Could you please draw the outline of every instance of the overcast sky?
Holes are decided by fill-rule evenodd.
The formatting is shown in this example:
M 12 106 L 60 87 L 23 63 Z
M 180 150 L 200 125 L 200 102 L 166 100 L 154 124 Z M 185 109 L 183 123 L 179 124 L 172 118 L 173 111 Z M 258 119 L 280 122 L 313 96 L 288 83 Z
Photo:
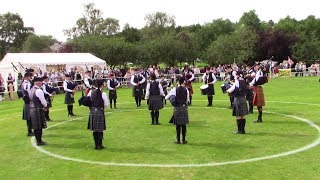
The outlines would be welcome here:
M 320 16 L 320 1 L 314 0 L 263 0 L 174 0 L 0 0 L 0 15 L 8 12 L 17 13 L 23 18 L 26 26 L 30 26 L 35 28 L 35 33 L 39 35 L 50 35 L 63 42 L 66 38 L 63 33 L 63 29 L 67 29 L 73 27 L 76 21 L 82 16 L 83 10 L 83 5 L 91 2 L 95 3 L 95 7 L 103 12 L 103 18 L 111 17 L 120 20 L 121 29 L 126 22 L 133 27 L 140 28 L 144 26 L 145 22 L 144 18 L 146 14 L 154 13 L 158 11 L 163 12 L 176 17 L 175 21 L 177 25 L 189 25 L 198 23 L 203 24 L 219 18 L 229 19 L 235 23 L 244 13 L 254 9 L 262 21 L 267 21 L 272 20 L 276 22 L 280 19 L 289 16 L 299 20 L 304 19 L 310 15 L 315 15 L 318 19 Z

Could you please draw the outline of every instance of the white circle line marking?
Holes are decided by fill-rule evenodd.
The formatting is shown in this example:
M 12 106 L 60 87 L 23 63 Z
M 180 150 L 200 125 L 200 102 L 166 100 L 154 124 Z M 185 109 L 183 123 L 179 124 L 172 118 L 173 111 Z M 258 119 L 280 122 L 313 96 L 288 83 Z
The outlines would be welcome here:
M 298 117 L 296 116 L 273 112 L 264 112 L 272 114 L 280 115 L 293 118 L 303 122 L 314 128 L 318 131 L 318 138 L 313 142 L 312 143 L 297 149 L 285 152 L 272 155 L 254 158 L 245 159 L 232 161 L 218 162 L 214 163 L 194 164 L 149 164 L 129 163 L 125 163 L 105 162 L 93 161 L 74 158 L 62 156 L 48 151 L 39 146 L 36 145 L 35 138 L 33 137 L 31 138 L 31 142 L 32 146 L 36 148 L 39 151 L 47 155 L 64 160 L 79 162 L 84 163 L 103 165 L 110 166 L 116 166 L 139 167 L 150 167 L 171 168 L 175 168 L 198 167 L 203 167 L 218 166 L 232 164 L 238 164 L 258 161 L 272 159 L 286 156 L 294 154 L 305 151 L 314 147 L 320 144 L 320 127 L 314 123 L 307 119 Z M 74 119 L 56 124 L 46 129 L 48 129 L 71 121 L 75 121 L 84 117 L 80 117 Z

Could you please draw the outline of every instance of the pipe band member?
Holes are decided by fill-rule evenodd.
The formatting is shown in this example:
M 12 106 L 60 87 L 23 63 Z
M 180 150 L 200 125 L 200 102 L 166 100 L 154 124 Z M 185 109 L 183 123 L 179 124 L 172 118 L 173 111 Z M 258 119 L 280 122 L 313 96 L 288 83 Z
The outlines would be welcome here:
M 73 112 L 73 105 L 75 101 L 74 98 L 75 91 L 76 85 L 70 78 L 70 77 L 67 73 L 65 76 L 65 81 L 63 82 L 63 86 L 65 93 L 65 104 L 67 104 L 68 116 L 76 116 Z
M 84 79 L 84 83 L 86 88 L 85 94 L 86 96 L 93 87 L 93 82 L 92 78 L 91 71 L 86 71 Z
M 149 111 L 150 109 L 151 118 L 152 120 L 151 125 L 159 125 L 159 110 L 160 110 L 164 107 L 163 100 L 163 99 L 165 95 L 163 91 L 163 88 L 160 82 L 157 81 L 156 75 L 152 73 L 150 76 L 151 80 L 147 85 L 146 88 L 146 92 L 145 99 L 147 100 L 148 106 Z
M 42 79 L 43 77 L 43 82 L 42 89 L 44 93 L 45 98 L 47 102 L 47 110 L 45 111 L 45 115 L 46 121 L 51 121 L 50 117 L 49 116 L 49 110 L 52 106 L 52 102 L 51 97 L 53 97 L 55 93 L 55 88 L 48 84 L 48 82 L 49 80 L 47 76 L 43 76 Z
M 117 88 L 120 87 L 120 83 L 114 78 L 114 74 L 110 74 L 110 78 L 107 82 L 107 87 L 109 91 L 110 108 L 112 109 L 112 100 L 114 103 L 114 108 L 117 109 L 116 103 L 117 97 Z
M 195 77 L 192 71 L 188 68 L 187 69 L 184 74 L 186 82 L 186 87 L 188 88 L 189 94 L 189 98 L 190 100 L 188 105 L 191 105 L 192 103 L 192 95 L 194 92 L 193 93 L 192 81 L 193 81 Z
M 99 78 L 96 82 L 97 88 L 90 91 L 87 96 L 91 97 L 91 101 L 92 103 L 90 108 L 90 112 L 88 120 L 88 125 L 87 129 L 93 131 L 93 136 L 95 144 L 95 149 L 97 150 L 104 149 L 105 147 L 102 142 L 103 140 L 103 131 L 106 130 L 106 125 L 104 109 L 108 106 L 108 98 L 105 92 L 103 92 L 103 86 L 104 80 Z
M 170 96 L 175 96 L 175 102 L 173 118 L 173 122 L 176 126 L 176 139 L 175 144 L 180 144 L 181 143 L 180 138 L 181 130 L 182 132 L 182 144 L 186 144 L 187 143 L 186 138 L 186 134 L 187 130 L 186 126 L 189 122 L 188 110 L 188 106 L 187 106 L 189 99 L 189 93 L 187 87 L 186 89 L 185 80 L 182 76 L 178 82 L 178 87 L 171 90 L 166 97 L 166 99 L 168 99 L 172 97 Z
M 248 109 L 246 99 L 245 97 L 247 93 L 247 89 L 249 89 L 248 85 L 243 78 L 243 72 L 239 71 L 236 74 L 234 84 L 226 91 L 229 93 L 234 97 L 233 106 L 233 110 L 232 115 L 235 116 L 236 116 L 237 127 L 238 127 L 237 131 L 233 132 L 236 134 L 245 134 L 245 126 L 246 122 L 245 115 L 249 114 L 248 113 Z
M 45 114 L 44 112 L 47 108 L 47 101 L 45 100 L 44 93 L 41 88 L 43 79 L 39 77 L 35 77 L 33 81 L 34 83 L 30 97 L 31 101 L 30 110 L 31 119 L 32 123 L 32 127 L 34 130 L 34 132 L 38 147 L 39 146 L 46 145 L 47 143 L 42 140 L 42 129 L 44 129 L 47 127 L 45 118 Z
M 211 107 L 212 107 L 213 103 L 213 95 L 215 95 L 214 84 L 217 80 L 215 75 L 214 74 L 211 70 L 209 66 L 206 70 L 206 74 L 205 72 L 202 77 L 204 83 L 207 84 L 208 84 L 208 90 L 209 88 L 208 92 L 209 92 L 207 96 L 208 100 L 208 105 L 206 106 Z
M 134 75 L 132 76 L 131 77 L 131 81 L 130 81 L 133 87 L 133 97 L 135 97 L 136 106 L 139 107 L 141 106 L 141 102 L 143 94 L 142 85 L 146 80 L 144 76 L 139 73 L 139 69 L 135 69 Z
M 24 102 L 22 118 L 24 120 L 26 120 L 27 128 L 27 136 L 34 136 L 34 134 L 32 131 L 32 125 L 30 113 L 30 102 L 31 102 L 30 98 L 32 85 L 31 83 L 32 73 L 28 72 L 24 74 L 24 79 L 21 85 L 22 93 L 22 98 Z
M 254 94 L 253 101 L 253 105 L 256 106 L 257 106 L 258 112 L 259 113 L 258 116 L 257 120 L 253 122 L 260 123 L 262 123 L 262 110 L 263 112 L 262 106 L 265 106 L 265 101 L 262 84 L 261 81 L 263 77 L 264 79 L 264 75 L 260 67 L 260 63 L 256 63 L 254 68 L 255 72 L 255 74 L 251 74 L 255 77 L 254 78 L 250 83 L 250 87 L 253 87 Z

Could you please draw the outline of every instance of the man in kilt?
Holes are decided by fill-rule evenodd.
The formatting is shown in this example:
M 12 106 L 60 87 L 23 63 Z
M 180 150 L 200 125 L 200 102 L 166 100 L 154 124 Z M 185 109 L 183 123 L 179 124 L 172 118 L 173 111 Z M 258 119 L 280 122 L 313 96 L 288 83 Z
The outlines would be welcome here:
M 152 73 L 150 76 L 151 80 L 147 85 L 146 88 L 146 92 L 145 99 L 147 100 L 148 104 L 148 109 L 150 110 L 151 118 L 152 120 L 151 125 L 159 125 L 159 110 L 163 108 L 164 107 L 163 102 L 163 97 L 165 96 L 161 83 L 156 80 L 156 75 Z
M 116 103 L 117 97 L 117 93 L 116 89 L 120 86 L 120 83 L 114 78 L 114 74 L 110 74 L 110 78 L 107 82 L 107 88 L 109 89 L 109 93 L 110 107 L 112 110 L 112 101 L 114 101 L 114 108 L 117 109 Z
M 48 144 L 46 142 L 42 141 L 42 129 L 43 129 L 47 127 L 45 119 L 45 114 L 44 112 L 47 108 L 47 102 L 45 99 L 44 94 L 41 88 L 43 79 L 39 77 L 35 77 L 33 81 L 34 85 L 31 92 L 30 99 L 31 99 L 30 112 L 32 124 L 32 128 L 34 129 L 35 136 L 37 143 L 38 146 L 44 145 Z
M 248 101 L 249 105 L 249 114 L 252 114 L 253 112 L 253 99 L 254 95 L 253 90 L 252 88 L 248 88 L 247 90 L 246 99 Z M 246 69 L 245 80 L 248 84 L 253 80 L 253 77 L 251 75 L 253 71 L 251 68 L 251 66 L 247 66 Z
M 208 105 L 206 106 L 211 107 L 213 104 L 213 95 L 215 95 L 214 84 L 217 80 L 214 74 L 211 70 L 209 66 L 208 68 L 207 66 L 206 73 L 203 74 L 202 78 L 204 83 L 207 84 L 208 84 L 208 90 L 209 88 L 208 92 L 209 92 L 207 96 L 208 98 Z
M 262 123 L 262 106 L 265 106 L 265 101 L 264 96 L 263 89 L 261 85 L 264 83 L 263 80 L 264 76 L 259 63 L 256 63 L 254 69 L 256 73 L 255 72 L 254 78 L 250 83 L 250 87 L 253 87 L 254 94 L 253 101 L 253 105 L 257 107 L 259 115 L 258 114 L 258 119 L 255 121 L 254 122 L 258 123 Z
M 65 76 L 65 81 L 63 82 L 63 86 L 65 93 L 65 104 L 67 104 L 68 116 L 75 116 L 75 114 L 73 112 L 73 105 L 75 101 L 74 100 L 74 96 L 76 85 L 70 78 L 70 77 L 67 73 Z
M 169 84 L 167 79 L 165 79 L 164 75 L 159 76 L 161 77 L 161 78 L 160 82 L 163 89 L 163 91 L 165 95 L 165 97 L 168 93 L 168 89 L 167 91 Z M 166 99 L 164 98 L 163 97 L 164 101 L 165 106 L 166 104 Z
M 133 97 L 135 97 L 136 106 L 138 107 L 141 106 L 141 102 L 143 94 L 142 84 L 146 81 L 145 77 L 144 76 L 140 74 L 138 69 L 135 69 L 135 73 L 132 77 L 131 75 L 131 81 L 130 81 L 133 86 Z
M 53 107 L 52 106 L 52 102 L 51 97 L 55 94 L 55 90 L 54 87 L 50 86 L 48 83 L 48 77 L 46 76 L 44 76 L 42 77 L 43 81 L 42 90 L 43 90 L 45 98 L 47 102 L 47 110 L 45 111 L 45 115 L 46 121 L 51 121 L 50 117 L 49 116 L 49 108 Z
M 186 66 L 186 70 L 184 74 L 184 77 L 186 81 L 186 86 L 188 89 L 189 93 L 189 97 L 190 101 L 189 100 L 188 105 L 191 105 L 192 103 L 192 97 L 193 91 L 192 82 L 194 79 L 195 78 L 193 72 L 187 67 Z
M 92 78 L 91 80 L 92 76 L 90 71 L 86 71 L 84 79 L 84 83 L 86 88 L 85 95 L 87 95 L 92 88 L 93 86 L 93 82 Z
M 175 96 L 175 101 L 173 118 L 173 122 L 176 126 L 176 139 L 175 144 L 180 144 L 181 143 L 180 138 L 181 130 L 182 132 L 182 144 L 186 144 L 187 142 L 185 136 L 186 138 L 186 134 L 187 130 L 185 125 L 189 123 L 188 109 L 187 105 L 189 100 L 189 93 L 187 87 L 186 89 L 185 80 L 182 76 L 178 82 L 179 86 L 177 88 L 173 88 L 168 94 L 165 99 L 168 99 L 172 97 L 170 96 Z
M 104 108 L 108 106 L 108 99 L 106 93 L 102 91 L 103 87 L 103 84 L 104 80 L 99 78 L 96 82 L 97 88 L 90 91 L 87 96 L 91 97 L 91 101 L 92 103 L 90 108 L 90 112 L 88 122 L 88 130 L 89 130 L 93 131 L 93 135 L 95 144 L 95 149 L 98 150 L 103 149 L 105 148 L 102 143 L 103 137 L 103 131 L 106 130 L 106 126 Z
M 31 83 L 32 73 L 28 72 L 26 72 L 24 76 L 24 79 L 21 85 L 23 102 L 24 100 L 23 112 L 22 119 L 25 120 L 26 120 L 27 127 L 28 133 L 27 131 L 27 136 L 34 136 L 34 134 L 32 131 L 32 126 L 30 114 L 30 98 L 32 85 Z
M 227 91 L 228 93 L 233 95 L 234 99 L 233 106 L 233 110 L 232 115 L 237 117 L 236 118 L 236 119 L 238 130 L 233 133 L 237 134 L 245 134 L 245 126 L 246 122 L 245 115 L 249 114 L 248 113 L 248 109 L 246 99 L 245 97 L 247 93 L 248 85 L 243 78 L 243 72 L 239 71 L 236 74 L 235 82 L 234 83 Z

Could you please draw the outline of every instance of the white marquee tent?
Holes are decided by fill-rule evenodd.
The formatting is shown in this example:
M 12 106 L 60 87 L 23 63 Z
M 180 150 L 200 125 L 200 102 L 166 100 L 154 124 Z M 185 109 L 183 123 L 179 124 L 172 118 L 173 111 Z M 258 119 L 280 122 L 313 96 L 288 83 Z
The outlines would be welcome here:
M 7 53 L 0 63 L 0 72 L 5 81 L 7 80 L 8 73 L 12 73 L 17 80 L 18 71 L 24 74 L 24 68 L 32 68 L 36 71 L 48 72 L 51 70 L 57 70 L 60 68 L 65 68 L 68 73 L 71 69 L 76 67 L 79 71 L 84 71 L 88 68 L 90 71 L 91 67 L 98 69 L 103 69 L 106 65 L 105 61 L 89 53 Z M 15 71 L 14 65 L 17 69 Z

